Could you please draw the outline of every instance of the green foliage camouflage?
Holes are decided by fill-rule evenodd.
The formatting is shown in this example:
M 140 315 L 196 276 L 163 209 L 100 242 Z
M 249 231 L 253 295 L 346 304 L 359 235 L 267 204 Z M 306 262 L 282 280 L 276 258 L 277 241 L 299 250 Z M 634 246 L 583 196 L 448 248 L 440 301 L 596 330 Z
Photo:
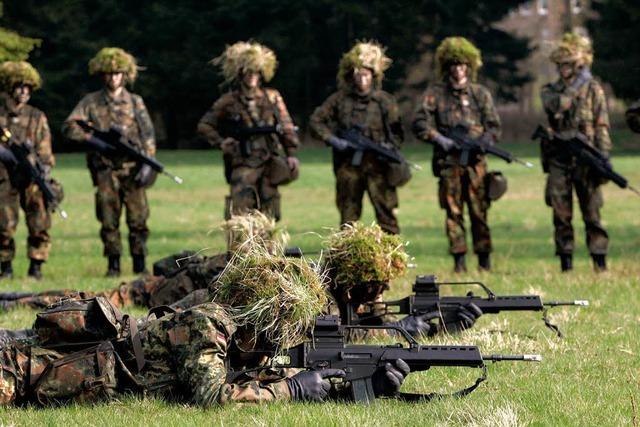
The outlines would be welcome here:
M 449 73 L 449 68 L 452 64 L 463 63 L 469 67 L 469 76 L 472 81 L 476 81 L 479 68 L 483 65 L 480 51 L 470 41 L 463 37 L 447 37 L 438 47 L 435 56 L 436 71 L 439 78 L 444 78 Z
M 8 92 L 12 90 L 15 85 L 22 84 L 31 86 L 34 91 L 40 88 L 42 83 L 40 75 L 32 65 L 24 61 L 6 61 L 0 65 L 0 89 Z
M 139 68 L 134 57 L 122 49 L 114 47 L 105 47 L 100 50 L 89 62 L 88 66 L 89 70 L 89 74 L 93 75 L 103 73 L 115 73 L 120 72 L 124 73 L 127 82 L 132 83 L 135 81 Z
M 371 69 L 374 75 L 374 81 L 377 87 L 380 87 L 384 76 L 384 72 L 390 67 L 392 60 L 385 55 L 385 48 L 375 41 L 368 42 L 358 42 L 347 52 L 342 57 L 339 66 L 337 77 L 338 87 L 345 87 L 351 82 L 354 69 L 361 68 L 366 68 Z

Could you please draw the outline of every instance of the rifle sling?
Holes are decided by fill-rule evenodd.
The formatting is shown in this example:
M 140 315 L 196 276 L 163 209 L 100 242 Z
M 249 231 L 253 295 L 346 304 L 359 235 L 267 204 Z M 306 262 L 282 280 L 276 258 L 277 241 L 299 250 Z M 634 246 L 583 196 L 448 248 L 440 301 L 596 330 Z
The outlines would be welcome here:
M 545 326 L 546 326 L 557 334 L 558 338 L 563 338 L 563 334 L 562 333 L 557 325 L 551 323 L 550 320 L 547 315 L 548 315 L 548 308 L 545 307 L 543 310 L 543 314 L 542 319 L 544 322 Z
M 395 396 L 397 398 L 409 402 L 415 402 L 430 401 L 434 399 L 451 398 L 461 398 L 466 396 L 472 392 L 483 382 L 487 379 L 487 369 L 486 365 L 482 365 L 482 375 L 476 379 L 475 383 L 470 386 L 452 393 L 440 394 L 442 393 L 430 393 L 426 394 L 414 393 L 406 393 L 402 392 Z

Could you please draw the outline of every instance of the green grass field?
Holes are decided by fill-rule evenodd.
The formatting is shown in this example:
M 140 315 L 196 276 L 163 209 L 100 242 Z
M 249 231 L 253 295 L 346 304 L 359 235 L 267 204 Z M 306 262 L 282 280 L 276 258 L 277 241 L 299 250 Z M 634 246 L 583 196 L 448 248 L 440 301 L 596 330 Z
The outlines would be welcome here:
M 536 146 L 508 146 L 537 165 L 532 171 L 491 159 L 490 166 L 504 171 L 510 181 L 509 193 L 489 211 L 495 249 L 493 273 L 476 273 L 474 256 L 469 259 L 470 274 L 457 278 L 483 280 L 499 294 L 539 293 L 549 299 L 590 299 L 590 308 L 557 308 L 551 315 L 567 335 L 561 341 L 540 321 L 540 313 L 518 313 L 482 316 L 475 328 L 459 336 L 440 338 L 436 342 L 478 344 L 485 353 L 540 353 L 545 357 L 543 363 L 503 363 L 489 366 L 489 379 L 468 397 L 412 404 L 392 400 L 380 401 L 369 407 L 352 404 L 276 404 L 264 406 L 231 406 L 206 410 L 152 399 L 130 398 L 93 406 L 76 406 L 58 409 L 0 409 L 0 425 L 282 425 L 467 425 L 490 426 L 533 425 L 638 425 L 640 421 L 640 264 L 640 198 L 611 184 L 606 185 L 603 217 L 611 237 L 610 272 L 594 275 L 584 243 L 584 234 L 579 212 L 575 221 L 577 244 L 574 273 L 562 275 L 553 252 L 551 212 L 543 203 L 544 176 L 540 170 Z M 182 187 L 160 176 L 150 193 L 151 213 L 150 260 L 187 248 L 223 251 L 223 239 L 219 229 L 226 191 L 218 152 L 208 151 L 159 153 L 168 169 L 186 179 Z M 0 290 L 40 290 L 57 288 L 102 289 L 113 287 L 118 282 L 102 277 L 106 269 L 93 208 L 94 195 L 82 155 L 60 155 L 54 175 L 65 184 L 65 207 L 71 217 L 65 222 L 56 216 L 52 231 L 53 247 L 50 261 L 44 266 L 45 280 L 37 283 L 26 278 L 25 226 L 21 223 L 17 237 L 18 255 L 14 263 L 15 280 L 0 283 Z M 444 214 L 436 203 L 436 182 L 429 172 L 430 150 L 420 146 L 406 150 L 410 158 L 424 167 L 400 193 L 399 216 L 403 235 L 418 267 L 391 285 L 390 298 L 408 295 L 415 274 L 436 273 L 441 280 L 453 279 L 444 230 Z M 327 150 L 310 148 L 302 151 L 302 179 L 282 189 L 284 226 L 290 231 L 292 242 L 310 251 L 320 247 L 321 236 L 338 223 L 338 215 L 334 203 L 334 182 Z M 402 390 L 416 392 L 450 392 L 472 383 L 479 371 L 471 369 L 439 369 L 410 376 Z M 614 156 L 614 167 L 640 186 L 640 156 L 627 152 Z M 35 314 L 25 309 L 0 315 L 0 327 L 28 327 Z M 124 258 L 124 280 L 132 279 L 130 259 Z M 374 216 L 367 200 L 363 221 L 371 222 Z

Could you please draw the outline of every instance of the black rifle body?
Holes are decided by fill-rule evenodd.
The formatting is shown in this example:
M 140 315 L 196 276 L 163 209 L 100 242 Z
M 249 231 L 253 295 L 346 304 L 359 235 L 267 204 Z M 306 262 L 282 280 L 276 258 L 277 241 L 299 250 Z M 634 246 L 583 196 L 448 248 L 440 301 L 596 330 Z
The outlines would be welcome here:
M 529 167 L 529 163 L 524 162 L 520 160 L 507 151 L 491 145 L 481 138 L 474 139 L 469 136 L 466 128 L 462 126 L 457 126 L 444 134 L 456 143 L 457 147 L 461 154 L 459 162 L 461 166 L 465 167 L 469 165 L 471 160 L 471 155 L 482 155 L 486 154 L 495 156 L 509 163 L 516 161 Z
M 349 143 L 349 148 L 354 152 L 351 163 L 354 166 L 360 166 L 365 152 L 371 152 L 381 157 L 385 160 L 395 163 L 401 163 L 405 162 L 404 157 L 396 150 L 390 149 L 376 143 L 362 134 L 361 130 L 356 127 L 351 128 L 338 131 L 337 136 Z

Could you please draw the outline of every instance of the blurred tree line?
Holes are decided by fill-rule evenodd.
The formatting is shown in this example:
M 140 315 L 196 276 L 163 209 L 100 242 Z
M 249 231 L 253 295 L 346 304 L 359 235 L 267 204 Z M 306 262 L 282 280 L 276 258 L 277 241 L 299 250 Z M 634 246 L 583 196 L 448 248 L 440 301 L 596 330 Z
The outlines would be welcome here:
M 495 89 L 500 99 L 512 100 L 516 89 L 530 78 L 518 70 L 516 62 L 529 56 L 528 40 L 517 38 L 493 26 L 522 1 L 488 0 L 479 2 L 467 0 L 368 0 L 300 0 L 293 2 L 274 0 L 212 0 L 207 2 L 192 0 L 99 0 L 14 0 L 6 4 L 0 24 L 34 39 L 22 39 L 23 53 L 42 39 L 42 45 L 31 54 L 30 60 L 43 75 L 44 88 L 35 94 L 33 102 L 49 115 L 53 132 L 59 132 L 60 124 L 81 96 L 100 87 L 100 82 L 87 76 L 87 61 L 103 46 L 119 46 L 133 53 L 145 68 L 133 89 L 144 97 L 156 124 L 161 145 L 168 147 L 194 146 L 196 122 L 225 88 L 218 87 L 222 80 L 208 61 L 221 53 L 227 43 L 252 38 L 268 45 L 277 52 L 280 67 L 272 84 L 282 92 L 296 121 L 304 128 L 309 114 L 334 90 L 337 64 L 343 53 L 358 39 L 376 39 L 388 47 L 387 54 L 395 60 L 385 82 L 385 89 L 394 92 L 404 86 L 407 69 L 427 52 L 433 51 L 442 38 L 451 35 L 463 35 L 474 41 L 483 52 L 484 66 L 481 78 Z M 424 80 L 412 82 L 416 90 L 422 90 L 432 74 L 427 74 Z M 5 29 L 0 32 L 0 46 L 4 44 Z M 64 149 L 57 134 L 56 150 Z

